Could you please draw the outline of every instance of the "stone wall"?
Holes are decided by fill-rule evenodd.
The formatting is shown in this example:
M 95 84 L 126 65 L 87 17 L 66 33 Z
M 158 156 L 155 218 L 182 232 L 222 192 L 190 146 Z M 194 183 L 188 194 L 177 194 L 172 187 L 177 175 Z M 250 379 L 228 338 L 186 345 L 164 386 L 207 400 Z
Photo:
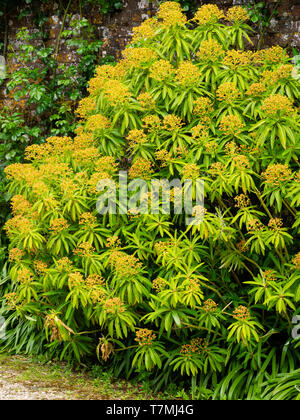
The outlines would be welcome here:
M 157 1 L 139 0 L 123 0 L 124 6 L 120 11 L 107 16 L 102 16 L 95 9 L 91 8 L 83 10 L 83 15 L 89 19 L 95 26 L 97 30 L 97 37 L 105 41 L 101 52 L 101 56 L 112 55 L 118 58 L 121 51 L 129 40 L 131 36 L 133 26 L 137 26 L 148 17 L 153 15 L 157 7 Z M 300 50 L 300 0 L 281 0 L 278 9 L 278 13 L 273 19 L 264 40 L 263 46 L 267 46 L 278 44 L 287 48 L 295 47 Z M 19 28 L 26 26 L 33 32 L 35 27 L 34 20 L 34 14 L 30 14 L 20 20 L 17 18 L 23 7 L 19 7 L 9 15 L 8 24 L 7 42 L 17 48 L 16 34 Z M 49 2 L 41 6 L 44 12 L 49 18 L 47 25 L 50 35 L 49 44 L 55 44 L 61 25 L 61 20 L 58 16 L 58 3 L 54 0 L 49 0 Z M 244 0 L 221 0 L 199 1 L 195 0 L 196 7 L 206 3 L 214 3 L 225 9 L 234 5 L 248 3 Z M 72 51 L 62 45 L 61 48 L 61 61 L 67 61 L 72 60 Z M 271 12 L 278 2 L 274 0 L 266 1 Z M 78 2 L 74 0 L 74 5 L 70 12 L 74 14 L 78 13 L 77 6 Z M 252 39 L 257 42 L 257 36 Z

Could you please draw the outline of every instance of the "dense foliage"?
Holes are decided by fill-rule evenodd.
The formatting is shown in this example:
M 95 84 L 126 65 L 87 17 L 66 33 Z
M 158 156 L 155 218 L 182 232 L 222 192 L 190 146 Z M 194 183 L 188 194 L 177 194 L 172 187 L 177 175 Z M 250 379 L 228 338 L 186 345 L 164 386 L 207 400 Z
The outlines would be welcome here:
M 189 22 L 176 2 L 164 2 L 156 15 L 134 30 L 133 39 L 123 53 L 124 58 L 116 65 L 99 66 L 89 84 L 89 96 L 81 101 L 77 113 L 82 120 L 74 138 L 51 136 L 44 144 L 27 146 L 25 157 L 28 163 L 11 165 L 4 170 L 10 183 L 12 217 L 5 225 L 10 244 L 8 276 L 3 280 L 2 314 L 7 320 L 6 346 L 16 351 L 38 352 L 47 351 L 50 357 L 79 361 L 93 353 L 110 365 L 115 375 L 130 375 L 136 371 L 141 377 L 147 376 L 157 388 L 192 378 L 192 393 L 199 398 L 232 399 L 274 398 L 289 399 L 299 398 L 299 341 L 292 337 L 292 319 L 299 311 L 297 306 L 300 298 L 299 207 L 300 200 L 299 143 L 299 83 L 293 75 L 293 67 L 286 52 L 278 46 L 259 51 L 244 51 L 244 39 L 250 41 L 247 11 L 240 7 L 233 7 L 225 13 L 214 5 L 203 5 Z M 127 170 L 130 179 L 141 178 L 149 183 L 154 179 L 203 179 L 205 183 L 205 207 L 195 206 L 193 215 L 205 218 L 199 225 L 185 225 L 185 215 L 176 215 L 172 207 L 170 214 L 141 214 L 137 208 L 125 214 L 97 214 L 96 203 L 103 192 L 97 189 L 98 181 L 110 179 L 118 181 L 118 170 Z M 175 188 L 171 194 L 174 202 L 179 193 Z
M 6 96 L 0 114 L 0 227 L 0 269 L 6 252 L 4 236 L 2 234 L 2 227 L 8 216 L 9 212 L 8 202 L 10 197 L 7 191 L 7 184 L 3 171 L 6 166 L 12 163 L 23 161 L 24 151 L 29 144 L 42 142 L 48 135 L 68 135 L 72 133 L 77 125 L 76 117 L 74 113 L 78 102 L 86 93 L 87 83 L 94 73 L 95 67 L 100 62 L 111 62 L 113 58 L 109 56 L 104 59 L 99 59 L 98 53 L 103 42 L 94 38 L 95 27 L 85 18 L 77 19 L 69 15 L 67 28 L 62 27 L 58 43 L 48 46 L 49 36 L 43 25 L 45 17 L 40 17 L 38 28 L 32 34 L 26 27 L 18 31 L 17 38 L 20 48 L 15 50 L 12 45 L 8 45 L 7 68 L 7 79 L 0 81 L 5 87 Z M 61 44 L 67 45 L 75 63 L 68 56 L 64 58 L 61 53 Z

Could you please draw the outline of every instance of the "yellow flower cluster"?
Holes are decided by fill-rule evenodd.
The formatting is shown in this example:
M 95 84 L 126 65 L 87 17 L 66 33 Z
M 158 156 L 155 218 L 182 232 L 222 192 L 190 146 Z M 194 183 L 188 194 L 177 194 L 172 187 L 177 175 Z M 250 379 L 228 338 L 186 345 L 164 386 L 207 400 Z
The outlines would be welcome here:
M 91 95 L 98 93 L 99 91 L 103 89 L 103 85 L 107 82 L 111 80 L 119 80 L 123 78 L 126 74 L 127 70 L 122 61 L 115 66 L 111 65 L 103 65 L 96 68 L 96 76 L 89 81 L 89 85 L 88 90 Z
M 115 315 L 119 313 L 123 313 L 125 310 L 125 306 L 123 302 L 118 297 L 114 297 L 114 298 L 107 299 L 104 304 L 104 307 L 105 313 L 109 314 L 113 314 Z
M 199 25 L 212 24 L 217 22 L 221 19 L 225 17 L 224 13 L 223 11 L 219 9 L 217 5 L 209 4 L 205 4 L 197 10 L 192 20 L 196 21 Z
M 213 39 L 210 39 L 202 41 L 200 48 L 196 56 L 201 61 L 210 61 L 214 62 L 214 63 L 218 61 L 224 56 L 225 52 L 221 44 L 216 41 L 216 40 Z
M 217 90 L 216 94 L 217 98 L 219 101 L 223 101 L 227 103 L 231 103 L 238 99 L 240 95 L 240 93 L 233 82 L 225 82 L 220 85 Z
M 5 223 L 4 228 L 4 229 L 9 237 L 13 235 L 16 231 L 17 232 L 24 234 L 30 233 L 33 229 L 34 228 L 33 223 L 32 221 L 25 217 L 20 215 L 19 215 L 10 219 Z
M 275 185 L 273 186 L 278 186 L 284 182 L 290 181 L 292 178 L 292 172 L 286 164 L 272 164 L 270 165 L 269 165 L 265 172 L 261 173 L 262 178 L 265 179 L 266 184 Z
M 143 130 L 137 129 L 132 129 L 134 130 L 130 130 L 127 137 L 126 138 L 128 141 L 129 147 L 132 148 L 133 148 L 138 145 L 141 145 L 147 142 L 147 136 Z
M 16 195 L 11 198 L 11 206 L 13 215 L 26 215 L 31 208 L 31 203 L 23 196 L 19 194 Z
M 239 320 L 244 321 L 248 320 L 250 317 L 250 313 L 247 307 L 240 305 L 234 310 L 233 315 L 234 318 Z
M 100 114 L 96 114 L 89 116 L 86 123 L 86 129 L 89 131 L 102 130 L 107 129 L 110 127 L 110 123 L 108 119 L 104 116 Z
M 217 306 L 216 302 L 211 299 L 207 299 L 203 304 L 203 306 L 202 307 L 205 312 L 214 312 L 216 310 Z
M 251 203 L 249 198 L 248 196 L 244 194 L 237 195 L 234 199 L 236 202 L 235 206 L 239 208 L 245 208 L 249 206 L 250 206 Z
M 249 221 L 247 225 L 247 229 L 249 232 L 253 232 L 262 231 L 264 229 L 264 225 L 257 219 L 253 219 Z
M 100 155 L 98 148 L 94 146 L 90 146 L 92 147 L 87 147 L 87 148 L 74 151 L 73 156 L 73 162 L 80 167 L 90 166 L 93 163 L 98 159 L 99 159 Z
M 220 162 L 214 162 L 216 163 L 212 163 L 209 169 L 210 174 L 215 177 L 223 174 L 225 169 L 224 170 L 224 165 Z
M 88 242 L 84 242 L 80 244 L 79 244 L 75 250 L 73 250 L 74 255 L 77 255 L 81 257 L 88 257 L 92 256 L 95 251 L 95 248 Z
M 280 218 L 271 218 L 269 221 L 268 225 L 269 229 L 277 231 L 277 230 L 281 230 L 281 229 L 283 226 L 283 220 Z
M 156 104 L 154 99 L 153 98 L 150 93 L 146 92 L 142 93 L 136 98 L 144 110 L 152 110 L 154 109 Z
M 212 102 L 209 98 L 205 97 L 199 97 L 194 101 L 193 106 L 193 113 L 198 116 L 203 117 L 204 115 L 212 113 L 214 109 L 213 106 Z
M 292 262 L 294 265 L 296 269 L 300 269 L 300 252 L 298 252 L 294 257 L 292 260 Z
M 153 172 L 152 165 L 151 161 L 147 160 L 143 158 L 137 158 L 130 168 L 128 173 L 130 179 L 140 178 L 141 179 L 148 180 L 150 179 Z
M 245 8 L 244 8 L 240 6 L 235 6 L 227 10 L 226 16 L 226 20 L 230 21 L 231 22 L 244 22 L 250 19 L 248 13 Z
M 233 166 L 240 170 L 242 170 L 250 168 L 250 165 L 248 157 L 240 154 L 233 157 L 232 162 Z
M 134 277 L 139 274 L 142 267 L 142 263 L 134 256 L 121 251 L 115 249 L 110 256 L 110 261 L 116 273 L 121 277 L 129 278 L 130 277 Z
M 251 84 L 246 92 L 246 95 L 251 96 L 261 96 L 266 90 L 266 88 L 263 83 L 257 82 L 259 83 L 255 83 Z
M 194 139 L 207 139 L 209 136 L 209 132 L 206 126 L 202 124 L 199 124 L 191 128 L 191 132 L 193 140 Z
M 146 329 L 140 329 L 136 332 L 136 336 L 135 341 L 137 341 L 140 347 L 141 346 L 151 346 L 156 337 L 156 336 L 153 332 L 153 331 Z
M 190 341 L 190 344 L 185 344 L 181 346 L 181 348 L 180 353 L 186 357 L 188 358 L 192 357 L 193 354 L 199 354 L 203 351 L 206 351 L 208 343 L 201 338 L 195 338 Z
M 176 75 L 175 80 L 179 85 L 186 86 L 193 86 L 198 84 L 201 74 L 197 66 L 192 63 L 193 62 L 188 61 L 184 61 L 179 64 L 177 71 L 176 69 Z
M 42 275 L 46 272 L 48 267 L 46 263 L 40 260 L 35 260 L 34 263 L 34 269 L 37 275 Z
M 262 50 L 262 54 L 263 60 L 269 64 L 276 64 L 284 62 L 288 59 L 288 57 L 284 49 L 281 47 L 277 45 L 278 46 L 273 46 L 270 48 Z
M 79 272 L 72 272 L 74 273 L 70 273 L 68 280 L 68 285 L 70 290 L 74 288 L 80 287 L 84 285 L 84 280 L 82 274 Z
M 155 155 L 156 159 L 161 162 L 161 167 L 165 167 L 172 159 L 172 157 L 169 151 L 165 149 L 162 149 L 157 151 L 156 150 Z
M 50 226 L 50 230 L 55 233 L 58 233 L 69 228 L 69 225 L 67 221 L 63 218 L 59 218 L 51 221 Z
M 235 136 L 239 134 L 245 125 L 242 121 L 240 117 L 236 115 L 227 115 L 222 118 L 222 119 L 220 123 L 220 130 L 224 132 L 227 135 Z
M 156 52 L 149 48 L 145 47 L 133 48 L 134 47 L 129 47 L 124 50 L 123 51 L 123 55 L 125 58 L 124 65 L 127 65 L 128 67 L 132 67 L 136 68 L 143 67 L 145 64 L 146 66 L 150 63 L 158 58 L 158 54 Z
M 115 159 L 111 156 L 103 156 L 96 160 L 94 166 L 95 171 L 100 172 L 104 172 L 109 174 L 112 175 L 116 172 L 118 165 L 115 161 Z
M 166 60 L 162 59 L 157 61 L 151 66 L 150 73 L 150 77 L 160 82 L 164 81 L 171 78 L 175 75 L 175 69 L 172 65 L 168 60 Z
M 86 230 L 90 228 L 94 229 L 97 225 L 97 218 L 90 212 L 86 212 L 82 214 L 81 215 L 79 221 L 79 225 L 84 225 L 84 227 Z
M 161 123 L 160 118 L 156 115 L 148 115 L 144 117 L 142 121 L 143 121 L 143 127 L 147 129 L 150 132 L 158 130 L 161 128 Z
M 223 64 L 227 66 L 232 69 L 236 69 L 236 68 L 249 65 L 251 60 L 249 52 L 245 52 L 240 50 L 236 50 L 232 49 L 234 50 L 228 50 L 223 60 Z
M 95 274 L 91 274 L 86 278 L 85 283 L 88 288 L 92 288 L 101 286 L 101 287 L 105 286 L 105 281 L 103 277 L 98 274 L 94 273 Z
M 266 282 L 272 282 L 277 280 L 276 273 L 274 270 L 269 270 L 271 269 L 264 271 L 263 273 L 263 277 Z
M 187 21 L 187 19 L 185 15 L 181 12 L 181 8 L 179 3 L 173 2 L 171 1 L 167 1 L 163 3 L 160 6 L 159 10 L 156 15 L 160 22 L 161 20 L 163 25 L 164 26 L 168 28 L 169 28 L 176 25 L 184 25 Z
M 137 42 L 141 40 L 145 40 L 154 37 L 156 33 L 155 28 L 156 25 L 157 27 L 157 21 L 153 18 L 148 18 L 139 26 L 133 28 L 133 32 L 132 41 L 133 43 Z
M 9 292 L 11 293 L 6 293 L 4 296 L 6 302 L 10 309 L 10 310 L 14 310 L 16 309 L 19 298 L 18 294 L 15 292 Z
M 63 257 L 57 261 L 57 267 L 60 272 L 67 272 L 67 273 L 72 271 L 73 267 L 72 265 L 72 261 L 67 257 Z
M 192 164 L 185 164 L 182 171 L 182 175 L 183 179 L 195 179 L 199 178 L 200 174 L 199 168 L 196 164 L 190 163 Z
M 6 167 L 4 170 L 7 179 L 10 180 L 14 180 L 22 182 L 23 181 L 30 186 L 39 178 L 39 171 L 32 166 L 31 164 L 26 164 L 16 163 Z
M 19 262 L 23 257 L 25 254 L 26 253 L 22 250 L 18 248 L 12 248 L 9 252 L 9 260 L 10 262 L 15 261 Z
M 90 96 L 87 97 L 80 100 L 78 106 L 76 110 L 76 114 L 81 118 L 83 119 L 88 115 L 96 110 L 96 103 L 94 98 Z
M 152 281 L 152 288 L 158 292 L 162 291 L 166 286 L 167 285 L 167 281 L 165 279 L 158 277 Z
M 107 239 L 105 246 L 106 244 L 106 247 L 116 249 L 121 248 L 122 244 L 121 245 L 121 240 L 117 237 L 119 236 L 113 236 L 108 238 Z
M 28 284 L 32 282 L 33 280 L 33 274 L 31 270 L 25 267 L 18 270 L 17 279 L 19 283 L 24 284 Z
M 271 95 L 263 101 L 262 108 L 262 109 L 267 115 L 271 116 L 280 115 L 278 114 L 285 115 L 289 115 L 293 113 L 294 109 L 292 105 L 291 100 L 287 97 L 280 94 L 273 94 L 275 95 Z
M 182 128 L 183 124 L 183 122 L 181 118 L 173 114 L 169 114 L 165 116 L 163 120 L 163 129 L 164 129 L 171 132 L 176 131 Z
M 108 80 L 103 87 L 105 96 L 112 106 L 120 106 L 127 102 L 131 96 L 131 94 L 128 87 L 123 83 L 117 80 Z

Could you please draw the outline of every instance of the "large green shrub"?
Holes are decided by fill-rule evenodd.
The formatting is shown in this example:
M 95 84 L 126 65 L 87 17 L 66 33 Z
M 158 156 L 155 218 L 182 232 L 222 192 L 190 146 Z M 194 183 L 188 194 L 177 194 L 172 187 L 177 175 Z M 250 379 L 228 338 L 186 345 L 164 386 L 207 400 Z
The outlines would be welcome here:
M 294 369 L 299 361 L 296 338 L 292 338 L 293 320 L 300 297 L 299 276 L 299 173 L 299 84 L 293 76 L 293 68 L 285 51 L 280 46 L 256 52 L 244 50 L 244 39 L 250 37 L 246 11 L 236 6 L 224 13 L 213 5 L 203 5 L 189 22 L 177 3 L 164 2 L 156 16 L 134 30 L 132 42 L 124 51 L 124 58 L 116 65 L 99 66 L 89 85 L 89 96 L 81 101 L 78 112 L 83 121 L 75 137 L 50 137 L 43 145 L 28 146 L 25 156 L 29 163 L 11 165 L 5 170 L 11 186 L 13 216 L 5 225 L 10 241 L 10 275 L 2 302 L 2 313 L 7 319 L 7 346 L 20 350 L 29 350 L 45 348 L 45 336 L 49 341 L 47 349 L 64 360 L 80 359 L 93 351 L 110 364 L 115 374 L 148 373 L 158 387 L 191 375 L 194 393 L 198 385 L 198 396 L 217 398 L 260 398 L 262 387 L 268 379 Z M 172 205 L 170 214 L 142 214 L 136 209 L 125 214 L 97 214 L 96 203 L 103 192 L 97 189 L 98 181 L 110 179 L 119 182 L 118 170 L 128 171 L 129 179 L 142 178 L 149 183 L 154 179 L 204 179 L 205 204 L 194 208 L 194 215 L 205 217 L 199 225 L 185 225 L 185 215 L 175 214 Z M 175 200 L 179 190 L 173 189 L 171 196 Z

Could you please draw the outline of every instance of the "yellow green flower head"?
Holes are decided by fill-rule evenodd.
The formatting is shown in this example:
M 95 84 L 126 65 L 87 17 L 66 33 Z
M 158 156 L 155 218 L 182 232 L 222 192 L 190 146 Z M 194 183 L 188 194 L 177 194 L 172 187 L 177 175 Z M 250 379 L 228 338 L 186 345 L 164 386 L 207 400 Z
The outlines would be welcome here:
M 281 229 L 283 226 L 283 220 L 280 218 L 271 218 L 269 221 L 268 225 L 269 229 L 274 230 L 281 230 Z
M 200 61 L 210 61 L 215 62 L 219 60 L 224 56 L 225 52 L 221 44 L 217 42 L 217 41 L 213 39 L 208 39 L 210 40 L 206 40 L 202 41 L 200 48 L 196 56 L 199 60 Z
M 133 28 L 133 29 L 132 43 L 139 42 L 137 41 L 153 38 L 156 34 L 155 28 L 157 25 L 156 19 L 152 18 L 148 18 L 139 26 Z
M 104 90 L 105 96 L 112 106 L 120 106 L 127 102 L 131 96 L 131 94 L 128 87 L 123 83 L 117 80 L 110 80 L 106 82 L 104 86 Z
M 173 131 L 178 130 L 183 127 L 183 122 L 181 118 L 173 114 L 169 114 L 163 118 L 163 128 L 168 131 Z
M 199 178 L 200 174 L 199 168 L 196 164 L 190 163 L 192 164 L 185 164 L 182 171 L 182 175 L 183 179 L 195 179 Z
M 242 66 L 248 66 L 250 63 L 250 55 L 246 52 L 238 50 L 228 50 L 223 60 L 223 63 L 227 66 L 232 69 L 235 69 Z
M 152 165 L 151 161 L 147 160 L 143 158 L 139 158 L 135 160 L 135 161 L 132 165 L 129 170 L 129 178 L 131 179 L 140 178 L 148 181 L 153 173 Z
M 106 129 L 110 127 L 110 123 L 108 119 L 104 116 L 100 114 L 96 114 L 88 117 L 86 124 L 86 127 L 88 131 L 102 130 Z
M 129 141 L 128 142 L 130 148 L 134 148 L 136 145 L 140 145 L 146 143 L 147 141 L 147 137 L 143 130 L 135 129 L 131 130 L 130 130 L 127 137 L 125 138 Z
M 9 260 L 10 262 L 15 261 L 19 262 L 23 257 L 25 254 L 25 253 L 22 249 L 16 248 L 12 248 L 9 252 Z
M 200 26 L 201 25 L 216 23 L 221 19 L 225 17 L 225 16 L 223 11 L 219 9 L 217 5 L 210 4 L 206 4 L 199 8 L 195 14 L 193 20 L 197 22 Z
M 190 86 L 197 85 L 199 81 L 201 74 L 197 66 L 196 66 L 189 61 L 183 61 L 178 67 L 176 74 L 175 81 L 180 85 L 186 86 Z
M 84 118 L 88 115 L 96 110 L 96 103 L 95 98 L 89 96 L 80 100 L 78 106 L 76 110 L 76 114 L 81 118 L 83 119 Z
M 280 94 L 273 94 L 275 95 L 271 95 L 263 101 L 262 108 L 263 111 L 269 116 L 284 115 L 288 115 L 293 114 L 294 110 L 290 99 L 287 97 Z
M 257 82 L 258 83 L 253 83 L 251 84 L 246 92 L 246 95 L 251 96 L 261 96 L 266 90 L 266 88 L 263 83 Z
M 161 4 L 156 16 L 161 21 L 163 26 L 167 28 L 178 25 L 184 25 L 187 21 L 187 19 L 185 15 L 181 12 L 181 8 L 180 4 L 175 2 L 168 1 Z
M 219 101 L 223 101 L 227 103 L 231 103 L 238 99 L 240 97 L 240 93 L 233 82 L 225 82 L 218 87 L 216 94 L 216 96 Z
M 69 289 L 72 289 L 84 285 L 84 280 L 82 274 L 78 272 L 74 272 L 69 275 L 68 282 Z
M 235 6 L 227 10 L 226 16 L 226 20 L 230 21 L 231 22 L 244 22 L 250 19 L 248 13 L 245 8 L 244 8 L 240 6 Z
M 193 106 L 193 114 L 197 115 L 198 116 L 203 116 L 207 114 L 211 114 L 213 111 L 214 110 L 212 101 L 209 98 L 205 97 L 199 97 L 194 101 Z
M 67 221 L 63 218 L 59 218 L 51 221 L 50 226 L 50 230 L 55 233 L 58 233 L 69 228 L 69 225 Z
M 269 64 L 277 64 L 285 62 L 288 58 L 288 57 L 285 51 L 282 47 L 278 46 L 271 46 L 273 47 L 263 50 L 262 51 L 262 56 L 264 61 Z
M 250 317 L 250 313 L 247 307 L 240 305 L 234 310 L 233 315 L 234 318 L 240 320 L 244 321 L 249 319 Z
M 19 269 L 17 277 L 18 282 L 23 284 L 27 284 L 32 282 L 33 280 L 33 274 L 31 270 L 25 267 L 20 269 Z
M 294 257 L 292 260 L 292 262 L 296 269 L 300 269 L 300 252 L 298 252 Z
M 125 57 L 124 64 L 125 65 L 136 68 L 141 67 L 144 65 L 146 65 L 151 62 L 158 58 L 158 54 L 156 52 L 149 48 L 145 47 L 133 48 L 134 47 L 129 47 L 124 50 L 123 51 L 123 56 Z
M 261 174 L 262 178 L 265 180 L 266 184 L 275 185 L 273 186 L 278 186 L 284 182 L 290 181 L 292 178 L 292 172 L 286 164 L 270 164 L 264 173 Z
M 19 194 L 16 195 L 11 198 L 11 206 L 13 215 L 25 215 L 31 208 L 31 203 L 23 196 Z
M 152 66 L 150 70 L 150 77 L 158 81 L 164 81 L 171 78 L 175 75 L 175 70 L 174 68 L 168 60 L 157 60 Z
M 156 337 L 156 336 L 151 330 L 145 329 L 140 329 L 136 332 L 136 336 L 135 341 L 137 341 L 140 347 L 141 346 L 151 346 Z
M 230 135 L 234 136 L 239 134 L 245 125 L 242 121 L 240 117 L 236 115 L 228 115 L 223 117 L 220 123 L 220 130 L 224 132 L 226 135 Z
M 107 314 L 114 314 L 121 313 L 125 311 L 125 306 L 121 299 L 117 297 L 115 297 L 113 298 L 107 299 L 104 304 L 104 309 Z
M 138 101 L 144 110 L 153 110 L 155 107 L 156 103 L 154 99 L 150 93 L 148 92 L 143 92 L 145 93 L 141 93 L 137 98 Z

